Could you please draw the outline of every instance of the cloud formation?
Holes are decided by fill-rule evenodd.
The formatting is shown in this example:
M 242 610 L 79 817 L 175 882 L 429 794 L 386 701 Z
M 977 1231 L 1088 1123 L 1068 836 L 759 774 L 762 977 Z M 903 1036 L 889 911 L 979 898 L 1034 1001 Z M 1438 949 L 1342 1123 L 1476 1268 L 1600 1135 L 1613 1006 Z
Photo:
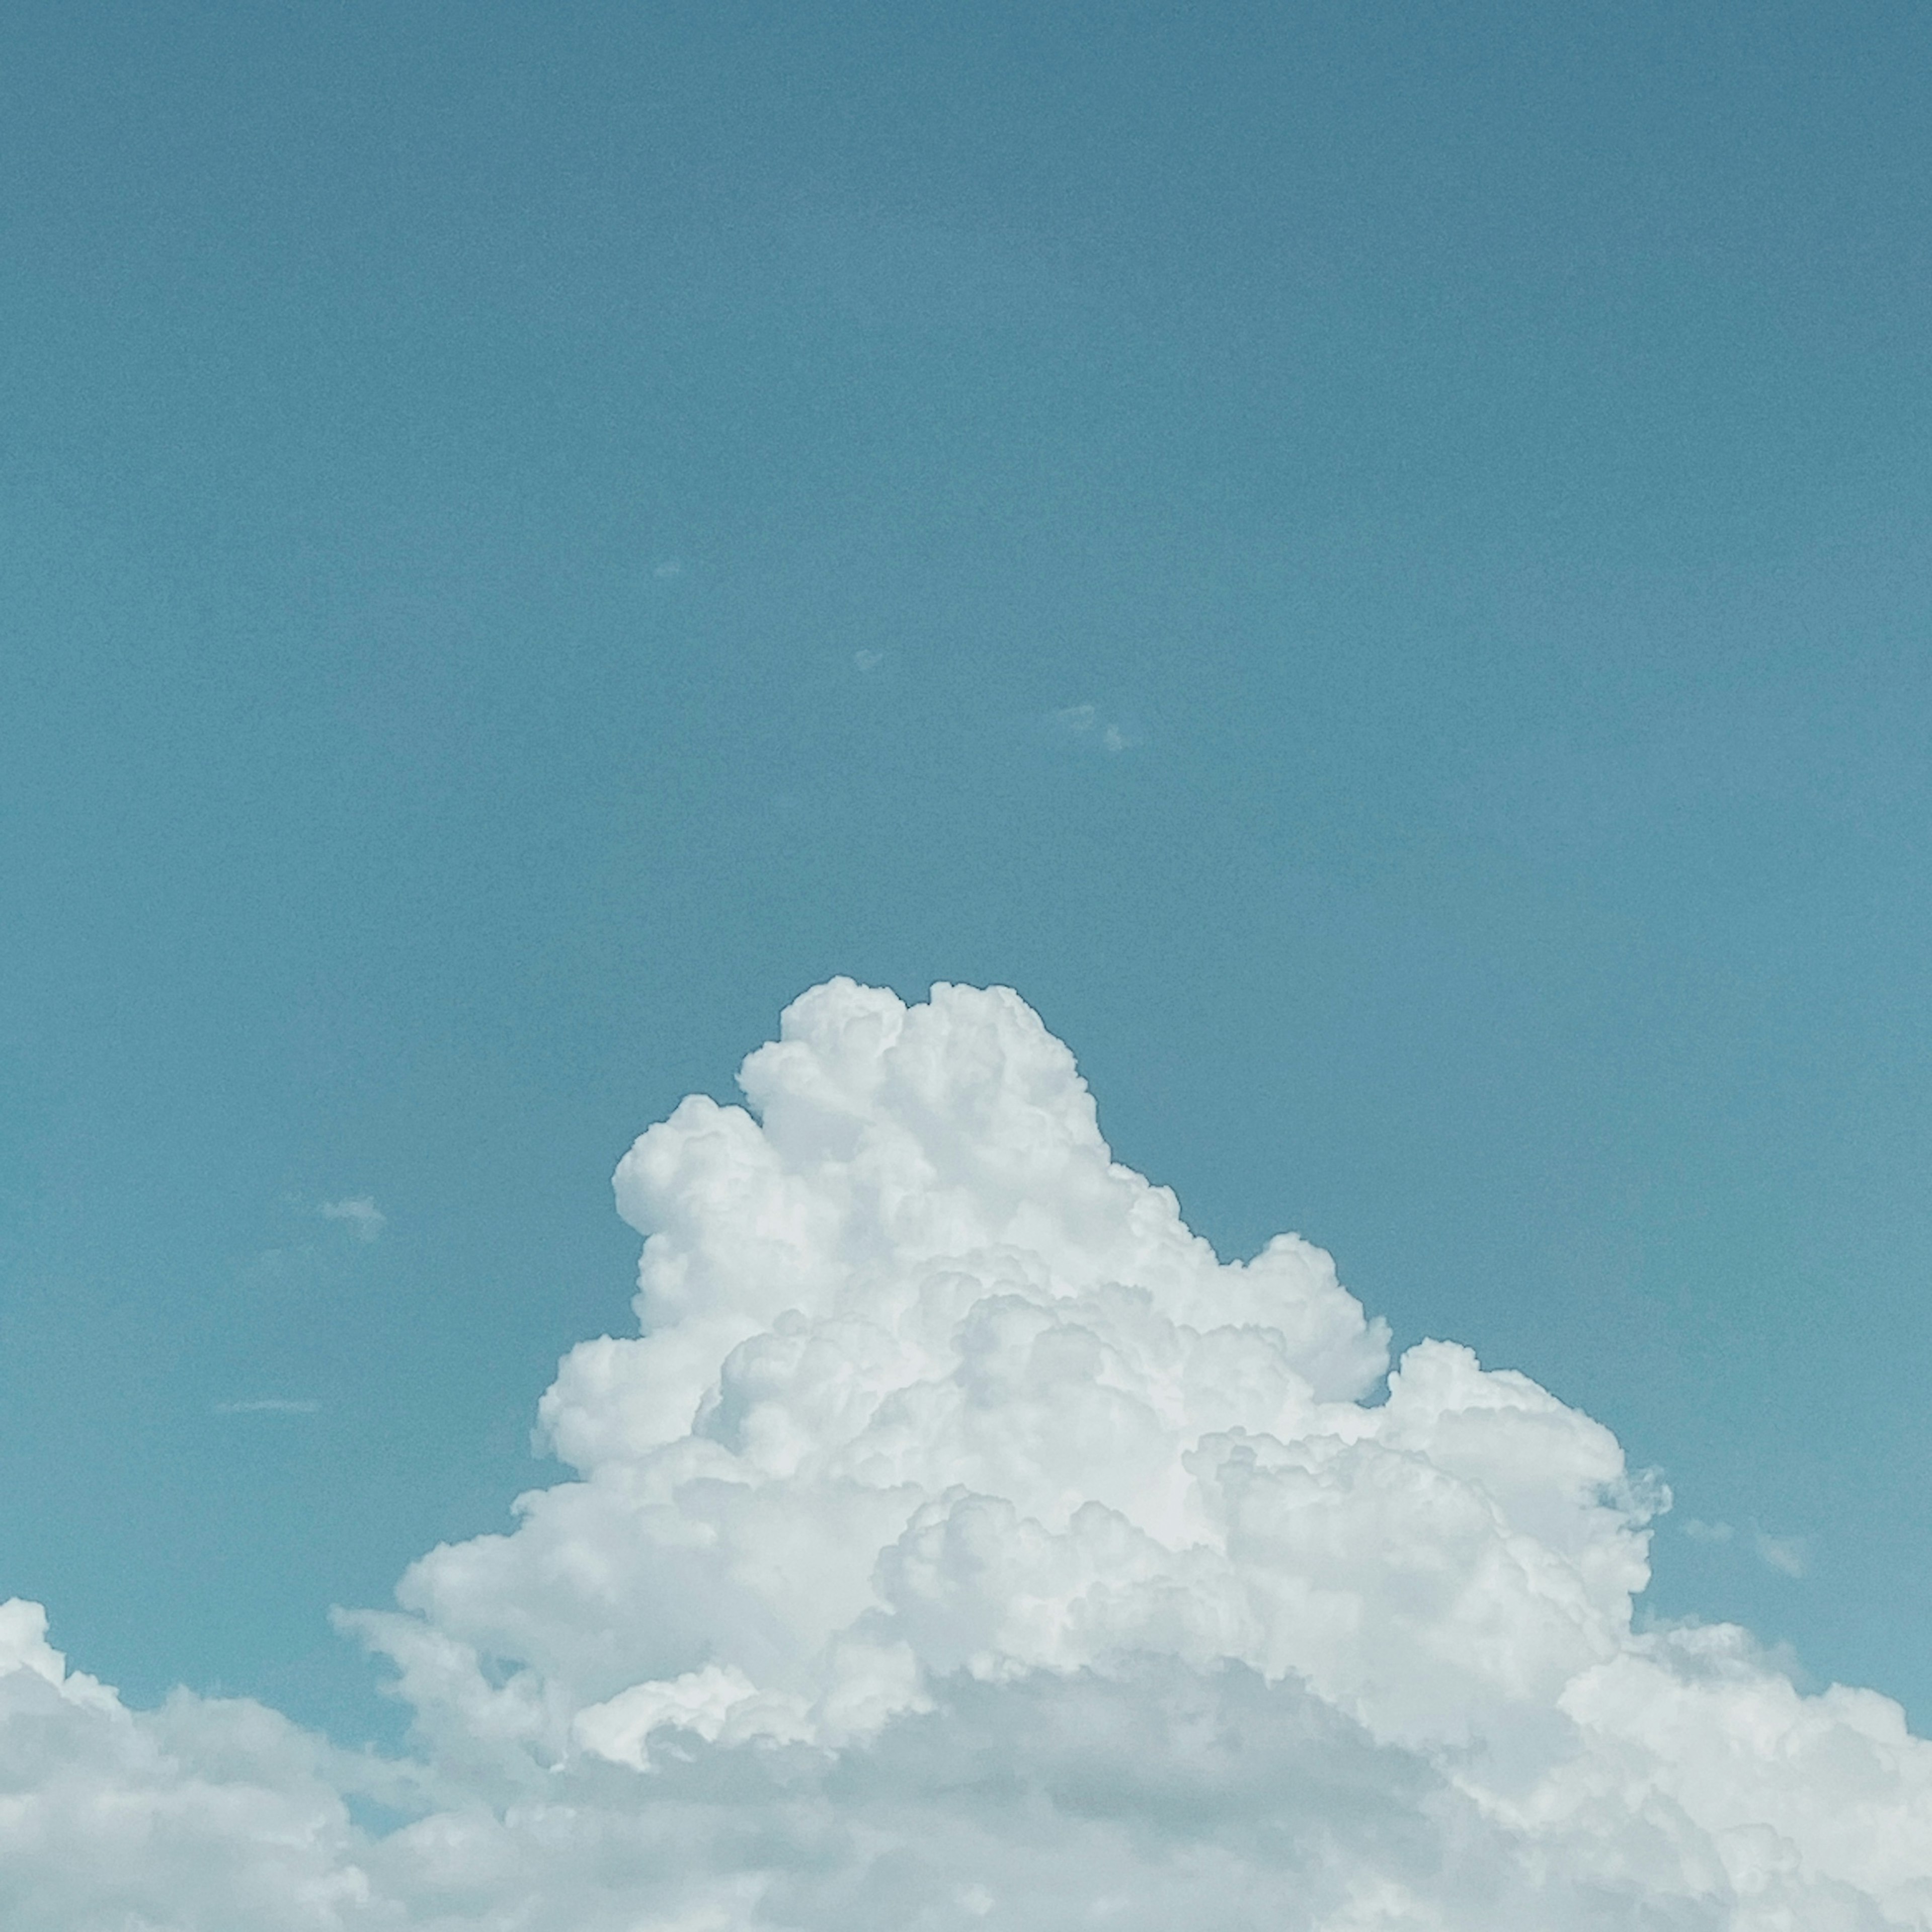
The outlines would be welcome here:
M 368 1244 L 377 1240 L 387 1226 L 387 1218 L 370 1196 L 359 1196 L 321 1203 L 316 1211 L 324 1218 L 345 1224 L 358 1240 Z
M 1328 1256 L 1292 1234 L 1228 1264 L 1183 1225 L 1173 1196 L 1112 1160 L 1071 1057 L 1013 994 L 940 986 L 922 1006 L 841 980 L 804 996 L 741 1073 L 749 1110 L 694 1097 L 638 1140 L 616 1172 L 619 1208 L 645 1234 L 636 1335 L 586 1342 L 567 1357 L 538 1411 L 542 1435 L 576 1477 L 520 1499 L 514 1532 L 432 1551 L 404 1577 L 396 1609 L 340 1620 L 390 1662 L 414 1715 L 415 1756 L 397 1764 L 346 1757 L 256 1706 L 188 1696 L 141 1714 L 62 1665 L 32 1606 L 0 1610 L 0 1922 L 28 1932 L 218 1927 L 653 1932 L 1239 1928 L 1472 1932 L 1516 1928 L 1932 1928 L 1932 1750 L 1874 1693 L 1801 1694 L 1732 1626 L 1635 1630 L 1656 1494 L 1630 1478 L 1610 1433 L 1526 1379 L 1431 1341 L 1388 1370 L 1388 1334 L 1339 1284 Z M 380 1836 L 352 1822 L 358 1793 L 407 1820 Z
M 1794 1579 L 1804 1575 L 1806 1567 L 1804 1544 L 1800 1538 L 1774 1537 L 1760 1528 L 1754 1532 L 1754 1546 L 1758 1556 L 1767 1566 Z
M 1804 1576 L 1806 1568 L 1804 1545 L 1802 1538 L 1774 1536 L 1754 1525 L 1749 1541 L 1754 1553 L 1766 1566 L 1793 1579 Z M 1683 1533 L 1693 1541 L 1708 1545 L 1724 1545 L 1731 1542 L 1737 1533 L 1731 1524 L 1723 1522 L 1711 1522 L 1693 1518 L 1682 1522 Z
M 1122 720 L 1106 718 L 1093 703 L 1083 703 L 1049 712 L 1048 721 L 1055 730 L 1069 736 L 1098 744 L 1107 754 L 1115 754 L 1136 748 L 1141 742 L 1138 733 Z

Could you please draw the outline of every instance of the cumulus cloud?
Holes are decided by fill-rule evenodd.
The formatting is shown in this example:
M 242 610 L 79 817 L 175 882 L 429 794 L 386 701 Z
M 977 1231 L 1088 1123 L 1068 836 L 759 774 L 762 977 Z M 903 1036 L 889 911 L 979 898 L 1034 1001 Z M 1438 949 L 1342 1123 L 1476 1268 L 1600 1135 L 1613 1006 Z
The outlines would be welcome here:
M 368 1915 L 382 1904 L 359 1863 L 346 1794 L 406 1786 L 407 1774 L 356 1762 L 256 1703 L 175 1694 L 158 1710 L 137 1713 L 49 1646 L 40 1606 L 14 1600 L 0 1605 L 0 1923 L 27 1932 L 183 1932 L 245 1927 L 251 1932 L 316 1932 L 350 1924 L 395 1923 Z
M 320 1203 L 317 1211 L 323 1218 L 344 1223 L 358 1240 L 367 1244 L 377 1240 L 387 1226 L 387 1219 L 371 1197 L 364 1196 Z
M 1342 1932 L 1494 1932 L 1510 1928 L 1932 1928 L 1932 1751 L 1883 1697 L 1840 1688 L 1805 1696 L 1735 1627 L 1633 1628 L 1659 1492 L 1631 1478 L 1610 1433 L 1532 1382 L 1435 1341 L 1389 1364 L 1388 1334 L 1340 1284 L 1328 1255 L 1293 1234 L 1228 1264 L 1185 1227 L 1172 1195 L 1112 1160 L 1071 1057 L 1013 994 L 941 986 L 920 1006 L 842 980 L 806 994 L 742 1071 L 746 1108 L 693 1097 L 638 1140 L 616 1172 L 619 1209 L 644 1235 L 635 1334 L 580 1345 L 539 1405 L 541 1433 L 575 1477 L 520 1498 L 514 1530 L 430 1552 L 404 1576 L 396 1608 L 340 1619 L 388 1661 L 414 1718 L 411 1757 L 350 1760 L 257 1707 L 178 1697 L 146 1714 L 63 1668 L 30 1606 L 0 1612 L 0 1922 L 26 1931 L 224 1926 L 581 1932 L 1223 1928 Z M 404 1816 L 384 1834 L 355 1823 L 358 1792 Z

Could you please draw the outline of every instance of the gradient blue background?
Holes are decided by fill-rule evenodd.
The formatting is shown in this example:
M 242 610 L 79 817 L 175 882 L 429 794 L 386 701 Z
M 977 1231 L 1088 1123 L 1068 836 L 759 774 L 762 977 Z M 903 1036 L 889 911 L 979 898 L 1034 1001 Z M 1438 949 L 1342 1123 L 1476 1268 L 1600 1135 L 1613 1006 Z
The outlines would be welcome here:
M 788 998 L 837 970 L 920 993 L 936 977 L 1016 985 L 1078 1052 L 1120 1156 L 1168 1184 L 1224 1252 L 1299 1228 L 1405 1341 L 1446 1334 L 1588 1407 L 1678 1493 L 1657 1541 L 1656 1612 L 1742 1618 L 1822 1678 L 1876 1682 L 1932 1724 L 1928 804 L 1932 20 L 1909 5 L 1756 6 L 92 4 L 13 8 L 0 44 L 0 1590 L 44 1598 L 74 1659 L 146 1700 L 176 1680 L 258 1694 L 351 1738 L 393 1724 L 326 1607 L 380 1603 L 413 1554 L 506 1522 L 538 1395 L 562 1348 L 626 1321 L 636 1242 L 610 1210 L 607 1176 L 630 1137 L 694 1088 L 721 1093 Z M 374 1244 L 316 1208 L 365 1194 L 388 1218 Z M 1756 1533 L 1801 1542 L 1802 1577 L 1760 1560 Z

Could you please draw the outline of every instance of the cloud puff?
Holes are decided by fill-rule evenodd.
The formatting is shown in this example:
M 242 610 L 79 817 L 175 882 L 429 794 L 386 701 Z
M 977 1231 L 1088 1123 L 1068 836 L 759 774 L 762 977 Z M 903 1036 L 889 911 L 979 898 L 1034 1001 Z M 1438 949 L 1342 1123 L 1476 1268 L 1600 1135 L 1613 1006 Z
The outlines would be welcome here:
M 514 1532 L 432 1551 L 404 1576 L 398 1609 L 341 1619 L 389 1660 L 415 1717 L 416 1756 L 395 1766 L 344 1760 L 264 1711 L 181 1696 L 146 1714 L 59 1668 L 30 1609 L 0 1612 L 0 1922 L 16 1927 L 559 1928 L 560 1932 L 1075 1927 L 1459 1932 L 1509 1928 L 1932 1928 L 1932 1750 L 1874 1693 L 1802 1694 L 1733 1627 L 1634 1630 L 1657 1495 L 1630 1478 L 1610 1433 L 1527 1380 L 1432 1341 L 1388 1369 L 1388 1334 L 1339 1284 L 1325 1253 L 1285 1235 L 1249 1263 L 1223 1263 L 1183 1224 L 1173 1196 L 1112 1160 L 1071 1057 L 1014 994 L 940 986 L 923 1006 L 838 981 L 802 998 L 741 1073 L 749 1110 L 694 1097 L 637 1142 L 616 1173 L 619 1208 L 645 1235 L 636 1334 L 578 1347 L 539 1407 L 542 1435 L 577 1477 L 520 1499 Z M 358 1828 L 346 1800 L 360 1789 L 408 1820 L 380 1836 Z
M 1098 744 L 1107 754 L 1115 754 L 1135 748 L 1141 741 L 1138 731 L 1122 720 L 1107 718 L 1093 703 L 1082 703 L 1048 713 L 1048 722 L 1056 732 L 1079 740 Z
M 1804 1546 L 1802 1538 L 1774 1537 L 1760 1528 L 1754 1532 L 1754 1546 L 1760 1560 L 1769 1567 L 1793 1579 L 1804 1576 L 1806 1568 Z
M 40 1606 L 15 1600 L 0 1605 L 0 1922 L 20 1932 L 98 1932 L 246 1927 L 252 1932 L 304 1932 L 385 1920 L 367 1916 L 376 1896 L 361 1866 L 344 1790 L 367 1783 L 352 1762 L 257 1704 L 176 1694 L 158 1711 L 136 1714 L 92 1678 L 67 1671 L 64 1658 L 46 1643 L 46 1619 Z
M 321 1203 L 316 1210 L 323 1218 L 344 1223 L 358 1240 L 367 1244 L 377 1240 L 387 1226 L 387 1219 L 371 1197 L 365 1196 Z
M 1804 1545 L 1802 1538 L 1776 1537 L 1754 1526 L 1750 1535 L 1750 1546 L 1760 1561 L 1769 1567 L 1792 1579 L 1804 1576 L 1806 1568 Z M 1724 1522 L 1710 1522 L 1693 1518 L 1683 1522 L 1683 1532 L 1691 1540 L 1707 1544 L 1730 1544 L 1736 1533 L 1732 1526 Z

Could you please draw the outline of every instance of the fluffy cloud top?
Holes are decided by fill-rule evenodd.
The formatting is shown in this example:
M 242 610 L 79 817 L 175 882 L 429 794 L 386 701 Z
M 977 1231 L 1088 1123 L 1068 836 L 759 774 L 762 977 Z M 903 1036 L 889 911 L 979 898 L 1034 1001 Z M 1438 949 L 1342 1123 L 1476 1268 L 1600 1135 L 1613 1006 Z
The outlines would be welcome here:
M 520 1498 L 514 1532 L 434 1550 L 404 1576 L 395 1610 L 343 1619 L 391 1662 L 415 1715 L 416 1756 L 393 1765 L 346 1757 L 257 1707 L 188 1696 L 141 1714 L 62 1664 L 32 1606 L 0 1610 L 0 1922 L 29 1932 L 254 1928 L 706 1932 L 710 1928 L 1932 1928 L 1932 1751 L 1873 1693 L 1798 1694 L 1735 1628 L 1634 1631 L 1653 1507 L 1609 1432 L 1526 1379 L 1426 1342 L 1388 1371 L 1386 1328 L 1366 1319 L 1320 1250 L 1284 1235 L 1250 1263 L 1224 1264 L 1182 1224 L 1173 1196 L 1112 1161 L 1071 1057 L 1012 993 L 940 986 L 923 1006 L 841 980 L 806 995 L 742 1072 L 749 1112 L 694 1097 L 635 1144 L 616 1173 L 619 1208 L 645 1235 L 636 1335 L 580 1346 L 541 1403 L 541 1430 L 577 1478 Z M 378 1834 L 351 1820 L 358 1795 L 405 1821 Z

